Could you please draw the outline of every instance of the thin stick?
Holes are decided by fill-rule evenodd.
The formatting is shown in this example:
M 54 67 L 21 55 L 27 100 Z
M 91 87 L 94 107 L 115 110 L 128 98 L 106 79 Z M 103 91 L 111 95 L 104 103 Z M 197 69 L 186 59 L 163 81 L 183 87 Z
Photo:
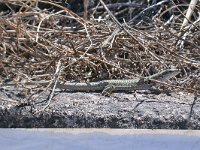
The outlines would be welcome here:
M 44 111 L 48 106 L 49 108 L 49 106 L 54 95 L 55 91 L 58 81 L 61 70 L 60 67 L 61 69 L 61 61 L 59 60 L 57 65 L 55 74 L 54 75 L 54 84 L 51 92 L 49 96 L 48 102 L 47 103 L 42 110 Z

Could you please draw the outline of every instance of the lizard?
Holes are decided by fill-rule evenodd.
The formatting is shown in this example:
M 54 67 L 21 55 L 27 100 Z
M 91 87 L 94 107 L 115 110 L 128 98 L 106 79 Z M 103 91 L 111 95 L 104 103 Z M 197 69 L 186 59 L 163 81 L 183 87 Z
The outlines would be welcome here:
M 132 79 L 120 79 L 104 80 L 96 82 L 87 82 L 83 83 L 79 82 L 68 82 L 64 83 L 58 82 L 56 86 L 56 88 L 64 90 L 79 91 L 102 91 L 103 94 L 108 93 L 120 91 L 124 91 L 129 92 L 137 90 L 148 90 L 152 88 L 154 86 L 158 84 L 156 81 L 163 82 L 167 81 L 171 78 L 174 77 L 180 73 L 178 69 L 167 69 L 147 77 L 136 77 Z M 28 82 L 24 84 L 27 85 L 35 85 L 48 86 L 50 82 L 48 81 L 44 81 L 38 82 L 34 81 L 32 82 Z M 14 85 L 16 84 L 6 84 L 4 85 L 0 85 L 0 87 L 5 86 L 9 86 Z M 51 86 L 54 84 L 50 85 Z

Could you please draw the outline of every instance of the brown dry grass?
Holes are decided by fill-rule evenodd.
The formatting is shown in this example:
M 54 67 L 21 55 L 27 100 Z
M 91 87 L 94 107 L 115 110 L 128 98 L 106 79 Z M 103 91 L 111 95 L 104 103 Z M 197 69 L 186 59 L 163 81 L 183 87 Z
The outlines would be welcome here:
M 183 88 L 193 91 L 199 91 L 200 57 L 200 44 L 199 27 L 192 22 L 186 27 L 184 31 L 180 31 L 181 23 L 184 17 L 179 12 L 176 5 L 172 6 L 166 6 L 159 10 L 149 24 L 134 24 L 133 20 L 131 22 L 118 22 L 112 14 L 117 13 L 112 13 L 105 9 L 101 13 L 94 7 L 89 19 L 87 21 L 61 4 L 50 1 L 34 0 L 23 1 L 13 0 L 0 0 L 1 8 L 7 8 L 0 13 L 0 74 L 2 83 L 8 79 L 18 83 L 25 81 L 54 80 L 56 69 L 59 70 L 59 74 L 55 77 L 62 81 L 94 81 L 113 78 L 131 78 L 134 76 L 146 76 L 168 68 L 178 68 L 183 71 L 179 76 L 177 84 Z M 169 8 L 174 8 L 174 17 L 173 22 L 167 23 L 163 16 L 172 9 Z M 98 17 L 101 16 L 102 20 L 98 22 L 97 13 L 98 11 Z M 181 39 L 184 41 L 184 44 L 178 45 Z M 48 6 L 49 9 L 42 9 L 43 6 Z M 187 33 L 186 38 L 182 38 L 185 33 Z M 103 4 L 100 0 L 100 5 L 102 8 Z

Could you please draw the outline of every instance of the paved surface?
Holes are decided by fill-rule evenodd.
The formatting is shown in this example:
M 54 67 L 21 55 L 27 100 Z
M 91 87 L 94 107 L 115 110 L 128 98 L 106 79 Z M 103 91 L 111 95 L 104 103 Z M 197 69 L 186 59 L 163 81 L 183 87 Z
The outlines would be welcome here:
M 59 127 L 82 128 L 132 128 L 155 129 L 200 129 L 200 106 L 199 99 L 195 100 L 194 95 L 185 93 L 173 93 L 167 94 L 163 93 L 159 94 L 146 94 L 138 93 L 134 94 L 132 93 L 128 94 L 124 93 L 115 93 L 108 97 L 102 96 L 102 93 L 90 93 L 76 92 L 72 93 L 66 92 L 57 93 L 53 98 L 49 107 L 43 112 L 37 112 L 44 106 L 38 105 L 34 107 L 26 106 L 16 106 L 4 101 L 1 106 L 0 113 L 0 127 Z M 1 97 L 24 101 L 28 97 L 15 92 L 11 93 L 10 91 L 1 90 L 0 95 Z M 47 100 L 49 93 L 47 92 L 38 97 L 35 95 L 31 98 L 36 98 L 37 101 Z
M 82 149 L 93 150 L 102 150 L 109 149 L 122 150 L 120 149 L 127 150 L 139 149 L 142 150 L 175 150 L 179 149 L 184 150 L 199 150 L 200 144 L 200 131 L 182 130 L 149 130 L 117 129 L 57 129 L 53 129 L 0 129 L 0 139 L 1 149 L 6 150 L 35 150 L 39 149 L 54 150 L 64 150 L 69 149 L 78 150 Z

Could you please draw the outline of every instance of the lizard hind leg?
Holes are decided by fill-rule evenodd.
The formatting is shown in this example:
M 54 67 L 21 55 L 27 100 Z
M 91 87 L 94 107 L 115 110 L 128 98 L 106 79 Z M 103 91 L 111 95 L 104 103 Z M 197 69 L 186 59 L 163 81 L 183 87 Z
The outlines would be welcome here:
M 102 95 L 106 96 L 110 96 L 112 92 L 113 90 L 114 92 L 115 86 L 113 85 L 107 85 L 102 92 Z

